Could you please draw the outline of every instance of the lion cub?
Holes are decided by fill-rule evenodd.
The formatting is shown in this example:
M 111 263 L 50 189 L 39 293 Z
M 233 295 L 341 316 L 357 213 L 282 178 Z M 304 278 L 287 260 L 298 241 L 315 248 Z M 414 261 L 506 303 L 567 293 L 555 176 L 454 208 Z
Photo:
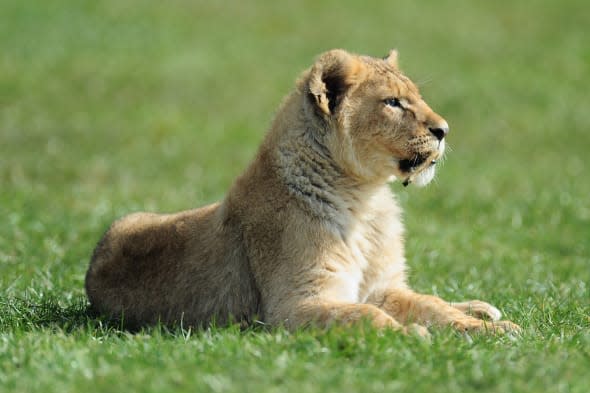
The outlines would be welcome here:
M 415 293 L 408 287 L 400 209 L 387 183 L 396 179 L 405 183 L 426 184 L 433 178 L 437 162 L 443 154 L 449 125 L 422 100 L 417 88 L 398 68 L 396 50 L 384 59 L 355 55 L 342 50 L 333 50 L 323 54 L 300 78 L 294 91 L 283 102 L 253 162 L 235 182 L 222 202 L 174 214 L 134 213 L 114 222 L 95 249 L 86 277 L 86 290 L 92 307 L 98 312 L 123 321 L 130 328 L 160 322 L 188 326 L 258 319 L 266 323 L 294 329 L 312 324 L 319 327 L 368 320 L 377 328 L 387 328 L 427 335 L 426 325 L 449 326 L 462 331 L 518 331 L 518 326 L 508 321 L 497 321 L 501 314 L 495 307 L 480 301 L 449 303 L 437 297 Z

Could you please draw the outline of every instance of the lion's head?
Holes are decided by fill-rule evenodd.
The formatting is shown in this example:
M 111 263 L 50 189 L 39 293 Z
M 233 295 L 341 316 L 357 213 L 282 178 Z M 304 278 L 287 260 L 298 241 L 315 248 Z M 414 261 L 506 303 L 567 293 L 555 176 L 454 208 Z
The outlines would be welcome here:
M 397 52 L 393 50 L 385 59 L 354 55 L 342 50 L 332 50 L 321 55 L 302 80 L 301 88 L 306 94 L 306 98 L 315 115 L 322 120 L 329 130 L 326 140 L 333 156 L 350 175 L 369 181 L 378 181 L 395 178 L 400 179 L 407 185 L 411 182 L 421 185 L 429 183 L 433 178 L 437 161 L 442 157 L 445 147 L 445 137 L 449 130 L 447 122 L 425 103 L 414 83 L 399 70 L 397 62 Z

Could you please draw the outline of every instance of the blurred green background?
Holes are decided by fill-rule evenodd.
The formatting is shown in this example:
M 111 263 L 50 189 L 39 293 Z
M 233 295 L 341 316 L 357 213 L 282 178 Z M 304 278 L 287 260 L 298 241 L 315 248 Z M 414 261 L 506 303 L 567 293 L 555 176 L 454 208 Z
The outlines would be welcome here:
M 393 47 L 399 50 L 402 69 L 419 85 L 426 101 L 451 124 L 448 155 L 433 184 L 424 189 L 392 185 L 405 209 L 411 282 L 416 289 L 453 299 L 480 298 L 494 302 L 527 331 L 520 347 L 514 349 L 517 358 L 535 350 L 554 355 L 531 358 L 514 370 L 506 358 L 481 366 L 490 376 L 530 376 L 538 388 L 550 386 L 556 391 L 582 391 L 584 370 L 590 369 L 590 288 L 590 178 L 587 160 L 590 144 L 588 98 L 590 54 L 587 2 L 578 1 L 307 1 L 291 2 L 187 1 L 31 1 L 4 0 L 0 2 L 0 308 L 0 384 L 22 391 L 46 389 L 57 374 L 46 365 L 59 364 L 64 347 L 39 349 L 26 343 L 48 339 L 68 323 L 58 316 L 84 301 L 83 278 L 93 246 L 113 219 L 136 210 L 171 212 L 195 207 L 222 198 L 231 183 L 251 159 L 282 97 L 290 91 L 297 76 L 321 52 L 336 47 L 380 57 Z M 406 364 L 412 377 L 399 377 L 400 386 L 428 386 L 436 380 L 462 381 L 461 389 L 469 389 L 477 373 L 451 377 L 448 366 L 471 350 L 460 339 L 444 333 L 437 349 L 449 355 L 442 366 L 432 353 L 430 374 L 416 374 L 419 364 Z M 350 386 L 371 391 L 361 365 L 372 357 L 359 357 L 358 378 L 324 380 L 321 373 L 303 372 L 312 389 L 324 391 Z M 240 375 L 253 383 L 245 388 L 267 390 L 282 384 L 263 382 L 277 360 L 269 357 L 267 370 L 249 371 L 250 357 L 237 353 L 245 363 Z M 164 369 L 180 364 L 190 369 L 190 358 L 180 361 L 171 355 L 186 343 L 172 339 L 169 365 L 142 364 L 143 369 Z M 75 326 L 82 339 L 69 344 L 82 349 L 97 332 L 92 320 Z M 229 369 L 225 383 L 206 386 L 217 392 L 243 388 Z M 104 372 L 115 381 L 121 372 L 141 387 L 140 366 L 126 370 Z M 31 304 L 50 298 L 56 315 L 41 315 Z M 64 377 L 63 389 L 92 388 L 87 380 Z M 488 389 L 520 389 L 521 385 L 492 382 Z M 480 340 L 484 354 L 494 354 L 495 341 Z M 112 348 L 123 345 L 141 352 L 131 341 L 107 342 Z M 220 331 L 221 337 L 240 340 L 240 333 Z M 297 387 L 297 378 L 287 375 L 281 382 Z M 163 391 L 175 385 L 159 379 Z M 38 357 L 47 358 L 47 363 L 33 361 Z

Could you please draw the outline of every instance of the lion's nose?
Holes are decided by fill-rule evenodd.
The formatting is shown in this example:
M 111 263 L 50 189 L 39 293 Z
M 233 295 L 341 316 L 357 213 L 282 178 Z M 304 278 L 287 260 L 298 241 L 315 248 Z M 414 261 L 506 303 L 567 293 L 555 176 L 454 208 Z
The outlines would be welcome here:
M 447 135 L 449 131 L 449 127 L 447 123 L 445 122 L 442 124 L 438 125 L 434 127 L 429 127 L 429 131 L 440 141 Z

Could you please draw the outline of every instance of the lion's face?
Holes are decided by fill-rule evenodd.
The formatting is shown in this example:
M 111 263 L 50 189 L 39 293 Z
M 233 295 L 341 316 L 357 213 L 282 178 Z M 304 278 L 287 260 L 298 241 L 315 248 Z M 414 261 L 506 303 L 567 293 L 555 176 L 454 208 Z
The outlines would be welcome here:
M 423 100 L 416 86 L 400 72 L 397 66 L 397 53 L 393 50 L 386 59 L 355 56 L 342 51 L 332 51 L 328 59 L 339 64 L 326 67 L 321 79 L 325 87 L 326 112 L 337 131 L 331 149 L 347 169 L 358 176 L 370 179 L 385 179 L 394 178 L 401 179 L 406 185 L 412 182 L 418 185 L 424 185 L 430 182 L 434 176 L 436 164 L 442 156 L 445 148 L 445 137 L 449 129 L 446 121 L 432 110 Z M 321 107 L 322 99 L 315 94 L 317 105 Z M 326 59 L 325 54 L 318 62 Z M 313 87 L 309 90 L 314 93 Z

